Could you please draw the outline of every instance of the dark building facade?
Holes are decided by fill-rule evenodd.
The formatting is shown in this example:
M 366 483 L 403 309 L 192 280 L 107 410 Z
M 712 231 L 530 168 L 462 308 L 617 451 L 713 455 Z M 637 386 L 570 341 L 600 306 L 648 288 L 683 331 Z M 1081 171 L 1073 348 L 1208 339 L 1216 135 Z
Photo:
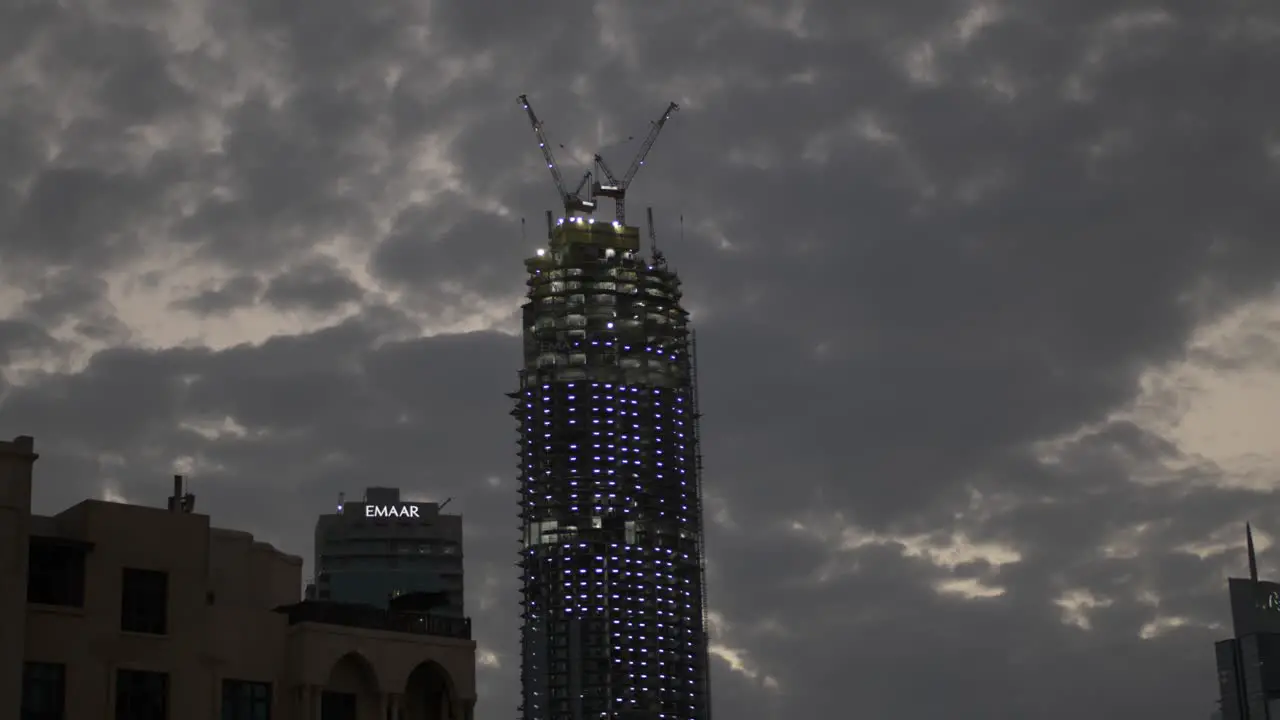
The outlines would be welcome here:
M 367 488 L 364 497 L 358 501 L 340 502 L 336 512 L 319 516 L 315 530 L 314 561 L 315 583 L 307 589 L 309 599 L 337 602 L 367 604 L 386 610 L 392 600 L 414 598 L 437 616 L 464 617 L 462 516 L 442 513 L 440 504 L 403 502 L 398 488 Z
M 467 618 L 440 618 L 408 610 L 395 612 L 329 602 L 298 602 L 304 560 L 254 538 L 250 533 L 214 527 L 209 516 L 194 512 L 194 499 L 177 478 L 167 508 L 86 499 L 51 516 L 33 514 L 31 501 L 37 455 L 32 436 L 0 442 L 0 611 L 0 720 L 361 720 L 473 720 L 476 647 Z
M 522 717 L 526 720 L 581 720 L 603 718 L 706 720 L 710 715 L 698 421 L 693 336 L 681 300 L 680 281 L 659 253 L 641 255 L 637 228 L 571 216 L 553 226 L 548 247 L 526 261 L 528 293 L 523 309 L 524 364 L 513 412 L 520 425 L 520 516 L 522 528 Z
M 1248 533 L 1250 579 L 1232 578 L 1228 580 L 1234 637 L 1215 644 L 1220 694 L 1219 709 L 1221 720 L 1280 720 L 1280 583 L 1258 581 L 1252 534 Z

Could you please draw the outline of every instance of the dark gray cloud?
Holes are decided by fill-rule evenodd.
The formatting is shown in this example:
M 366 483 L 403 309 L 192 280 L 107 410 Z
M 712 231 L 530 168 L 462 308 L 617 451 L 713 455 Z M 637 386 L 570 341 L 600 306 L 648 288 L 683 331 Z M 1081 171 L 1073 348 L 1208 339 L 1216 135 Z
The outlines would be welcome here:
M 301 309 L 330 314 L 345 304 L 361 298 L 361 288 L 331 262 L 313 260 L 302 265 L 292 268 L 269 283 L 263 296 L 264 300 L 282 309 Z
M 524 243 L 519 231 L 513 232 L 511 221 L 483 212 L 467 212 L 451 220 L 449 225 L 441 228 L 442 214 L 419 206 L 412 206 L 399 214 L 391 231 L 371 257 L 371 268 L 377 275 L 394 284 L 419 288 L 420 292 L 429 293 L 446 285 L 457 285 L 487 295 L 509 293 L 520 280 L 523 267 L 511 262 L 512 258 L 520 258 L 539 243 L 546 234 L 544 218 L 526 220 Z
M 170 305 L 173 309 L 184 310 L 204 315 L 213 315 L 224 314 L 236 309 L 253 305 L 257 300 L 263 289 L 263 282 L 255 276 L 236 276 L 214 288 L 201 291 L 197 294 L 175 301 Z
M 37 325 L 23 321 L 8 320 L 0 322 L 0 357 L 5 361 L 6 365 L 13 361 L 15 353 L 35 351 L 39 352 L 53 349 L 56 345 L 55 341 L 50 337 Z
M 468 591 L 481 645 L 498 659 L 482 669 L 481 719 L 509 716 L 516 704 L 514 428 L 503 393 L 514 386 L 519 342 L 509 336 L 522 269 L 556 200 L 516 95 L 529 92 L 569 176 L 589 152 L 644 131 L 668 99 L 682 103 L 632 188 L 631 220 L 655 205 L 661 243 L 683 277 L 699 331 L 713 605 L 724 648 L 714 670 L 717 713 L 746 720 L 806 716 L 1009 718 L 1205 717 L 1216 693 L 1210 644 L 1225 611 L 1221 578 L 1238 553 L 1191 554 L 1182 547 L 1280 509 L 1272 495 L 1225 488 L 1232 474 L 1139 423 L 1112 415 L 1135 401 L 1144 373 L 1189 356 L 1225 370 L 1274 362 L 1270 327 L 1239 347 L 1187 350 L 1192 331 L 1273 290 L 1280 278 L 1276 100 L 1266 85 L 1280 12 L 1263 3 L 1037 1 L 1006 5 L 948 2 L 579 2 L 547 8 L 506 3 L 318 3 L 297 14 L 281 3 L 133 4 L 0 9 L 0 359 L 0 435 L 35 434 L 42 447 L 38 503 L 49 512 L 104 489 L 159 503 L 175 461 L 188 468 L 204 511 L 307 556 L 312 522 L 341 493 L 385 483 L 453 501 L 467 515 Z M 1068 621 L 1063 597 L 1094 597 L 1087 630 Z M 1004 591 L 975 599 L 937 590 L 959 580 Z M 607 151 L 614 169 L 625 167 L 636 141 Z M 1042 443 L 1074 433 L 1051 461 Z M 957 535 L 986 553 L 953 547 Z

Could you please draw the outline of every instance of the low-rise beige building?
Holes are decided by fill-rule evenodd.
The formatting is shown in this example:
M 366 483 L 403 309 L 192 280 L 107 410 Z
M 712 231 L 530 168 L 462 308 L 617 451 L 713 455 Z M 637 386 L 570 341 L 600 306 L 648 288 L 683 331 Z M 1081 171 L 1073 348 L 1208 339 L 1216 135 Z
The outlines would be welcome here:
M 31 437 L 0 443 L 0 719 L 20 707 L 19 720 L 471 720 L 475 701 L 475 648 L 468 620 L 365 607 L 300 601 L 302 560 L 256 540 L 248 533 L 210 527 L 209 517 L 191 512 L 193 499 L 176 490 L 168 509 L 86 500 L 50 518 L 31 515 L 32 470 L 37 457 Z

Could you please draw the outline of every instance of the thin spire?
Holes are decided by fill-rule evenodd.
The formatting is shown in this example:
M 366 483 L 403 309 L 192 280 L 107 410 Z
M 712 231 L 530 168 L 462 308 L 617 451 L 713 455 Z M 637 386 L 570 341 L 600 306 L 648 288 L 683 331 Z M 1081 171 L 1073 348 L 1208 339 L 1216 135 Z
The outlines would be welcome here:
M 1258 574 L 1256 554 L 1250 524 L 1246 522 L 1246 529 L 1247 549 L 1250 577 L 1251 582 L 1258 582 Z

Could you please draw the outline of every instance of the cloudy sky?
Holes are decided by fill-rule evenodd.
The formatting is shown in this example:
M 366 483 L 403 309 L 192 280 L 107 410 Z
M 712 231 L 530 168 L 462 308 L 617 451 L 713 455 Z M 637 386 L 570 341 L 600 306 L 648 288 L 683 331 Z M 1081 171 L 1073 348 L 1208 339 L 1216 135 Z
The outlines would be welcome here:
M 683 278 L 699 332 L 717 715 L 744 720 L 845 716 L 864 720 L 1205 719 L 1216 697 L 1211 641 L 1226 635 L 1225 575 L 1244 572 L 1243 522 L 1259 524 L 1263 571 L 1280 572 L 1267 532 L 1280 508 L 1280 121 L 1272 71 L 1280 60 L 1280 5 L 1242 0 L 768 0 L 499 2 L 495 0 L 7 0 L 0 14 L 0 435 L 38 437 L 37 512 L 53 513 L 88 496 L 162 505 L 174 471 L 191 475 L 202 512 L 308 558 L 313 517 L 369 484 L 399 485 L 419 499 L 448 499 L 466 515 L 469 609 L 478 626 L 481 720 L 512 718 L 517 700 L 515 427 L 504 392 L 515 389 L 523 258 L 535 249 L 554 191 L 516 96 L 529 92 L 567 167 L 579 167 L 599 147 L 620 168 L 668 100 L 680 103 L 632 190 L 633 218 L 654 205 L 662 245 Z

